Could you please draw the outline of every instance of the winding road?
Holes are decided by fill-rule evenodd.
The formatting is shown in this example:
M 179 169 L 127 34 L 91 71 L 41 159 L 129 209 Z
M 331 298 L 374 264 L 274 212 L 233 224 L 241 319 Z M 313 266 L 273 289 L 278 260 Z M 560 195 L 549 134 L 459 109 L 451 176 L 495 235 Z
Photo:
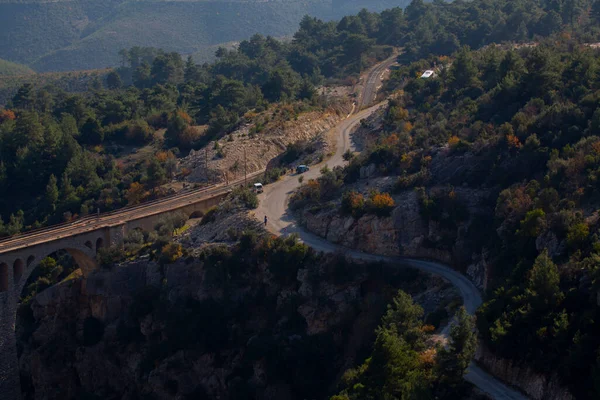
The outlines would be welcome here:
M 287 175 L 276 183 L 265 186 L 264 193 L 259 196 L 260 204 L 255 212 L 256 218 L 262 221 L 265 215 L 268 219 L 267 229 L 277 235 L 287 235 L 296 233 L 304 243 L 318 250 L 326 252 L 333 252 L 340 251 L 352 258 L 370 261 L 382 261 L 402 267 L 409 267 L 441 276 L 453 284 L 459 291 L 463 299 L 466 310 L 472 315 L 481 304 L 482 300 L 479 290 L 464 276 L 451 268 L 435 262 L 395 257 L 380 256 L 369 254 L 339 246 L 305 230 L 297 224 L 294 217 L 287 207 L 290 194 L 299 186 L 298 175 Z M 337 133 L 337 142 L 335 154 L 328 160 L 312 167 L 309 171 L 303 174 L 304 180 L 317 178 L 320 174 L 320 169 L 326 165 L 331 168 L 344 165 L 343 155 L 346 150 L 353 148 L 350 135 L 363 118 L 367 117 L 385 104 L 385 102 L 360 110 L 365 106 L 369 106 L 374 99 L 378 88 L 381 84 L 383 73 L 395 62 L 394 58 L 390 58 L 371 69 L 365 79 L 365 88 L 356 108 L 356 112 L 350 115 L 336 127 Z M 484 371 L 472 362 L 465 378 L 494 399 L 505 400 L 523 400 L 528 398 L 517 391 L 507 386 Z M 448 326 L 443 333 L 448 333 Z

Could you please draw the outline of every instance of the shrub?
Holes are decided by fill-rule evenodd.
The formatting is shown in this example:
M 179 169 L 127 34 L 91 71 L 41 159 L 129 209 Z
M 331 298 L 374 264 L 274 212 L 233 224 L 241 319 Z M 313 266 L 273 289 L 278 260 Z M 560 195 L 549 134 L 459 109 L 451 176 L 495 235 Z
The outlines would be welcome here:
M 157 129 L 164 128 L 168 127 L 169 116 L 167 112 L 156 111 L 152 113 L 146 118 L 146 120 L 149 125 Z
M 390 216 L 391 212 L 395 206 L 395 202 L 389 193 L 381 193 L 377 191 L 372 191 L 369 197 L 368 204 L 369 211 L 370 211 L 379 216 Z
M 448 140 L 448 144 L 450 148 L 455 148 L 460 143 L 460 139 L 456 136 L 454 135 L 455 136 L 451 136 Z
M 541 209 L 535 209 L 526 213 L 524 220 L 523 218 L 520 224 L 520 229 L 516 232 L 524 236 L 535 237 L 539 236 L 545 227 L 546 223 L 546 216 L 545 212 Z
M 125 259 L 125 255 L 123 247 L 118 245 L 108 247 L 99 249 L 96 257 L 98 262 L 101 267 L 108 268 L 117 263 Z
M 180 228 L 184 226 L 187 221 L 187 216 L 183 213 L 179 212 L 177 213 L 169 214 L 160 218 L 158 222 L 155 226 L 155 230 L 162 236 L 168 236 L 172 235 L 175 230 Z
M 428 182 L 430 177 L 427 168 L 423 167 L 419 172 L 409 175 L 403 175 L 398 178 L 396 182 L 393 190 L 399 192 L 403 190 L 416 187 L 420 187 L 424 185 Z
M 128 252 L 137 252 L 141 247 L 144 243 L 144 234 L 140 229 L 135 229 L 128 232 L 124 239 L 125 247 Z
M 281 164 L 287 164 L 291 163 L 300 157 L 301 154 L 305 151 L 306 147 L 306 142 L 302 141 L 297 141 L 299 142 L 292 143 L 288 145 L 286 150 L 284 154 L 282 155 L 281 160 Z
M 251 209 L 256 209 L 258 206 L 258 199 L 257 194 L 253 191 L 246 187 L 240 187 L 242 188 L 237 188 L 233 190 L 232 195 L 233 197 L 241 200 L 244 204 L 246 208 Z
M 353 152 L 349 149 L 343 154 L 343 158 L 346 162 L 347 161 L 353 160 L 351 159 L 355 157 L 355 156 Z
M 8 120 L 15 120 L 16 118 L 14 111 L 5 109 L 7 110 L 0 110 L 0 124 L 5 121 Z
M 293 193 L 290 199 L 290 207 L 294 210 L 299 209 L 312 202 L 315 202 L 319 200 L 321 191 L 320 186 L 317 180 L 311 179 L 305 184 L 304 184 Z
M 176 261 L 183 256 L 183 248 L 181 244 L 177 243 L 169 243 L 162 247 L 160 256 L 159 261 L 161 265 L 172 264 Z
M 345 192 L 342 198 L 342 206 L 341 208 L 343 213 L 350 214 L 355 217 L 360 217 L 364 213 L 365 209 L 365 203 L 364 196 L 357 192 L 353 191 Z
M 567 242 L 570 247 L 574 248 L 578 247 L 586 241 L 589 235 L 589 228 L 587 224 L 583 223 L 578 223 L 571 226 L 568 231 L 567 238 Z
M 205 214 L 202 218 L 200 225 L 203 225 L 214 222 L 216 220 L 216 216 L 218 211 L 217 207 L 211 207 Z
M 132 182 L 129 187 L 129 188 L 126 192 L 125 197 L 129 205 L 133 205 L 141 203 L 149 194 L 141 183 L 137 182 Z
M 153 136 L 153 130 L 147 122 L 143 120 L 136 120 L 128 122 L 125 137 L 128 142 L 138 144 L 143 144 L 148 142 L 152 140 Z
M 285 174 L 286 170 L 283 168 L 271 168 L 267 170 L 266 170 L 264 174 L 264 183 L 272 183 L 278 181 L 281 176 Z

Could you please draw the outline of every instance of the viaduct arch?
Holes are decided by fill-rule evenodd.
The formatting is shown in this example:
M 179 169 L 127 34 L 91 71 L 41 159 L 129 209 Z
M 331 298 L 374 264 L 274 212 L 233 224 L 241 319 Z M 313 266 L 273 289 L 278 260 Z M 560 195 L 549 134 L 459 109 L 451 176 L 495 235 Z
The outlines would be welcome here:
M 84 218 L 74 222 L 27 233 L 0 241 L 0 397 L 4 400 L 21 400 L 21 394 L 15 333 L 16 313 L 18 302 L 24 286 L 32 272 L 42 259 L 59 250 L 65 250 L 71 255 L 85 277 L 99 267 L 94 259 L 99 248 L 121 244 L 128 231 L 136 229 L 151 230 L 164 214 L 183 213 L 189 217 L 193 214 L 202 213 L 221 202 L 230 192 L 228 186 L 209 190 L 187 192 L 173 197 L 116 211 L 111 213 Z

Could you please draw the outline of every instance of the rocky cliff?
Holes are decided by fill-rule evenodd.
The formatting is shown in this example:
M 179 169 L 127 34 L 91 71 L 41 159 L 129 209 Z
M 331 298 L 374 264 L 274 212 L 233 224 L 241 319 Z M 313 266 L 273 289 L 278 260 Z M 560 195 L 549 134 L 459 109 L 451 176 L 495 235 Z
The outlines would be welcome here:
M 486 253 L 469 240 L 470 228 L 477 214 L 486 211 L 482 205 L 485 194 L 473 189 L 454 188 L 456 198 L 465 203 L 466 208 L 470 211 L 468 219 L 450 227 L 433 219 L 423 215 L 418 192 L 412 190 L 399 193 L 393 196 L 396 206 L 389 217 L 380 217 L 369 213 L 358 218 L 341 214 L 339 205 L 325 208 L 316 212 L 310 208 L 302 211 L 300 218 L 307 229 L 332 242 L 348 247 L 376 254 L 434 259 L 453 266 L 466 272 L 478 287 L 484 288 L 487 281 L 487 264 Z M 356 186 L 358 190 L 364 192 L 373 187 L 383 186 L 374 178 L 367 187 Z M 430 193 L 447 189 L 444 187 L 432 187 Z
M 499 357 L 492 352 L 484 345 L 480 344 L 475 355 L 475 360 L 495 376 L 505 382 L 513 386 L 518 388 L 532 399 L 537 400 L 574 400 L 574 396 L 570 394 L 568 390 L 561 385 L 556 376 L 549 377 L 538 373 L 528 366 L 517 362 Z
M 338 256 L 325 257 L 316 265 L 299 270 L 296 277 L 288 278 L 274 275 L 268 263 L 260 262 L 246 253 L 235 252 L 233 261 L 227 261 L 227 246 L 205 245 L 205 249 L 195 256 L 164 267 L 150 261 L 135 262 L 94 273 L 87 278 L 75 278 L 45 290 L 19 312 L 18 335 L 21 373 L 26 399 L 102 398 L 107 399 L 159 398 L 164 399 L 294 399 L 323 397 L 346 367 L 351 366 L 373 339 L 372 334 L 387 303 L 399 287 L 415 295 L 428 313 L 438 314 L 458 298 L 454 290 L 441 280 L 409 271 L 349 264 Z

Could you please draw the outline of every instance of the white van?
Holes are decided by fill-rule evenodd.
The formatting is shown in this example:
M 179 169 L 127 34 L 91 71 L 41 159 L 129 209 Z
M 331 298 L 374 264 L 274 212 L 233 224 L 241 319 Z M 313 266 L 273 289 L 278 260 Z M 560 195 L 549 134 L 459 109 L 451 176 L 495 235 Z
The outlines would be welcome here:
M 263 185 L 260 183 L 255 183 L 254 185 L 254 189 L 255 193 L 262 193 L 263 191 Z

